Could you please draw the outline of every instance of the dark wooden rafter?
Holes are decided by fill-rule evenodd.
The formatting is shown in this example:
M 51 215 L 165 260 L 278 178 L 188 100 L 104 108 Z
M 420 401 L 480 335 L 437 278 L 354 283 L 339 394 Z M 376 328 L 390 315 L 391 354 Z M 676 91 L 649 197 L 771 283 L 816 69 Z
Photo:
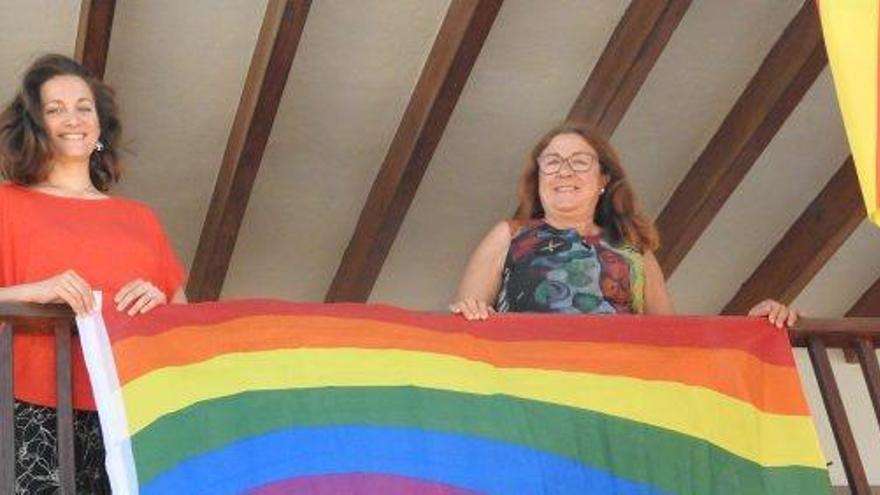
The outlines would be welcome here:
M 880 278 L 867 290 L 866 290 L 856 303 L 847 311 L 845 317 L 876 317 L 880 316 Z
M 852 307 L 845 314 L 846 318 L 875 317 L 880 316 L 880 279 L 877 279 L 862 295 Z M 852 364 L 859 361 L 857 354 L 857 348 L 849 347 L 844 347 L 844 357 L 846 362 Z
M 792 302 L 863 220 L 866 214 L 853 161 L 851 155 L 775 246 L 723 310 L 721 314 L 744 314 L 754 305 L 767 298 L 773 298 L 787 304 Z
M 363 208 L 353 235 L 347 247 L 325 298 L 327 302 L 346 301 L 362 302 L 367 300 L 410 205 L 493 23 L 504 0 L 452 0 L 403 116 Z
M 587 123 L 596 126 L 604 135 L 609 136 L 614 132 L 690 5 L 691 0 L 633 0 L 619 22 L 568 115 L 567 120 Z
M 100 79 L 104 76 L 116 3 L 116 0 L 82 0 L 74 57 L 92 72 L 94 76 Z
M 187 295 L 190 301 L 216 300 L 220 295 L 239 231 L 262 158 L 311 4 L 311 0 L 269 0 L 230 134 L 208 212 L 202 229 L 187 288 Z
M 662 240 L 657 256 L 664 273 L 669 277 L 744 177 L 814 81 L 828 63 L 817 13 L 813 2 L 808 0 L 783 32 L 717 131 L 683 180 L 676 189 L 656 221 Z

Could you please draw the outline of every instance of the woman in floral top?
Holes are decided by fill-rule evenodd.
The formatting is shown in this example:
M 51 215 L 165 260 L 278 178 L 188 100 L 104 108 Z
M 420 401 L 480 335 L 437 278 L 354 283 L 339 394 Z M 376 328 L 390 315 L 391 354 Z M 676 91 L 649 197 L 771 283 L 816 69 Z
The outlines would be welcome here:
M 514 219 L 498 223 L 480 243 L 470 258 L 455 301 L 449 309 L 470 320 L 487 318 L 491 312 L 526 312 L 616 314 L 673 314 L 674 310 L 660 267 L 654 255 L 659 243 L 655 226 L 640 210 L 619 158 L 607 140 L 589 127 L 575 124 L 566 124 L 549 131 L 534 148 L 519 184 L 519 206 Z M 775 301 L 767 300 L 753 307 L 749 314 L 765 316 L 775 325 L 793 324 L 798 313 Z

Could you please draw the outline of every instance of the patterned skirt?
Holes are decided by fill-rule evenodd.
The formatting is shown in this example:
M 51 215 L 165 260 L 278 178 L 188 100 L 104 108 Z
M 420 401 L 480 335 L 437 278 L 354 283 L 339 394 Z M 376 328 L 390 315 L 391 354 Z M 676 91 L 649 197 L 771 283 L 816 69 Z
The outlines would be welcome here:
M 57 442 L 56 409 L 23 402 L 15 401 L 14 411 L 15 417 L 15 473 L 16 477 L 15 490 L 16 495 L 31 494 L 37 495 L 58 493 L 60 489 L 60 477 L 57 454 Z M 104 447 L 97 412 L 74 410 L 74 454 L 76 467 L 75 480 L 77 494 L 110 494 L 111 490 L 104 465 Z

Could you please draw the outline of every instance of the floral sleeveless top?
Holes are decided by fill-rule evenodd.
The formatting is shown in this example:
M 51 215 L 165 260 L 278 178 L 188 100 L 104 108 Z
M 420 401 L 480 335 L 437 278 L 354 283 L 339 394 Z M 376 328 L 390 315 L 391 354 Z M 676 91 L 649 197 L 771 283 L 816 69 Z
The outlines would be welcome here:
M 556 229 L 540 219 L 528 223 L 513 235 L 503 270 L 501 286 L 496 306 L 498 312 L 585 313 L 597 314 L 644 313 L 644 265 L 641 253 L 630 245 L 613 246 L 600 236 L 594 237 L 582 236 L 574 229 Z

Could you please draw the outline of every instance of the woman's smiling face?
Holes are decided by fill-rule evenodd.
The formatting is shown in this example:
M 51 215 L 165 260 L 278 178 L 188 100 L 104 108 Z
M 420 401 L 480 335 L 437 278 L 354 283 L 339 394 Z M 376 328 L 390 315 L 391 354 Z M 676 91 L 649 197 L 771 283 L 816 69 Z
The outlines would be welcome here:
M 59 162 L 88 160 L 100 136 L 100 127 L 93 93 L 90 87 L 82 78 L 71 75 L 60 75 L 47 80 L 40 88 L 43 117 L 52 152 L 52 160 Z
M 567 133 L 555 136 L 541 153 L 538 158 L 539 177 L 538 184 L 539 194 L 545 215 L 565 215 L 582 213 L 592 218 L 598 199 L 607 180 L 602 174 L 598 156 L 594 148 L 582 137 L 576 134 Z

